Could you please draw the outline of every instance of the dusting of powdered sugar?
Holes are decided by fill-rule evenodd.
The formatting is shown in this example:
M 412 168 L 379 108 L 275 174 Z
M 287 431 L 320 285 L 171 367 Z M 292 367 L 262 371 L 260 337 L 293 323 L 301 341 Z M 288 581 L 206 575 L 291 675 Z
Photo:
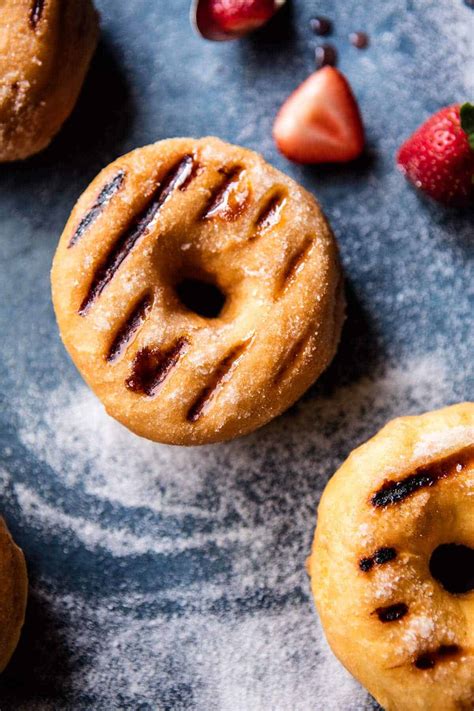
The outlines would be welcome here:
M 334 659 L 325 642 L 313 611 L 304 566 L 314 529 L 316 505 L 327 478 L 340 462 L 340 455 L 370 436 L 383 421 L 405 412 L 419 412 L 441 404 L 450 390 L 443 362 L 432 356 L 417 356 L 340 388 L 330 395 L 312 399 L 255 434 L 227 444 L 189 449 L 154 444 L 136 437 L 105 414 L 102 405 L 84 385 L 62 385 L 45 393 L 35 388 L 23 393 L 14 407 L 19 415 L 18 432 L 28 458 L 33 457 L 48 474 L 33 481 L 5 468 L 0 479 L 5 497 L 13 497 L 29 527 L 42 538 L 59 541 L 66 559 L 79 546 L 95 555 L 110 557 L 108 566 L 149 558 L 164 581 L 153 593 L 137 579 L 123 585 L 137 588 L 122 595 L 107 589 L 92 602 L 79 590 L 72 596 L 38 590 L 73 630 L 85 629 L 73 637 L 72 656 L 85 659 L 71 681 L 78 697 L 93 691 L 116 708 L 120 700 L 159 699 L 165 666 L 170 663 L 170 648 L 175 651 L 179 682 L 194 688 L 189 708 L 223 711 L 308 710 L 315 699 L 326 699 L 324 708 L 336 710 L 372 708 L 369 698 Z M 209 573 L 183 581 L 168 575 L 183 555 Z M 179 614 L 163 614 L 171 606 L 179 606 Z
M 449 451 L 461 448 L 474 443 L 474 427 L 468 426 L 458 426 L 448 429 L 427 433 L 417 442 L 413 452 L 414 459 L 431 457 L 435 457 Z

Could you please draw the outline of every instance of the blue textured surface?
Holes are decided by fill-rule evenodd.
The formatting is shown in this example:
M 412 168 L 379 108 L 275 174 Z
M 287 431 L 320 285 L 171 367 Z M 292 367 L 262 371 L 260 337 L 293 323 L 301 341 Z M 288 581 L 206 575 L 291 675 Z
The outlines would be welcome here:
M 187 0 L 97 0 L 102 16 L 102 39 L 77 108 L 59 136 L 43 154 L 21 164 L 0 166 L 0 385 L 0 482 L 4 515 L 27 558 L 32 592 L 21 644 L 0 684 L 0 707 L 4 709 L 192 709 L 196 711 L 345 711 L 372 707 L 364 692 L 344 674 L 325 647 L 313 610 L 303 566 L 313 533 L 315 508 L 325 481 L 350 450 L 394 415 L 421 411 L 474 396 L 473 327 L 474 286 L 472 214 L 446 210 L 414 194 L 394 168 L 394 154 L 399 143 L 431 112 L 451 102 L 472 98 L 474 13 L 459 0 L 346 0 L 340 2 L 296 0 L 265 29 L 238 43 L 205 43 L 189 29 Z M 348 287 L 348 319 L 338 357 L 320 382 L 291 411 L 261 431 L 234 443 L 190 451 L 144 443 L 109 420 L 82 384 L 60 343 L 50 302 L 49 269 L 55 246 L 74 201 L 101 168 L 123 152 L 163 137 L 209 134 L 254 148 L 317 194 L 339 239 Z M 340 60 L 359 100 L 367 130 L 368 150 L 364 158 L 349 166 L 301 169 L 278 155 L 270 135 L 275 112 L 288 93 L 313 69 L 313 50 L 318 41 L 308 27 L 313 12 L 332 17 Z M 356 29 L 370 33 L 370 48 L 358 52 L 346 38 Z

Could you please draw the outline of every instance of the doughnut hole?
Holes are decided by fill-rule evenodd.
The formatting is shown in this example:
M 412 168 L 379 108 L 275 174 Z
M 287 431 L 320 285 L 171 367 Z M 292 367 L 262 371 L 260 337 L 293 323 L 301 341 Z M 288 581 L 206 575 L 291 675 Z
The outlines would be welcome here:
M 432 553 L 429 566 L 432 577 L 440 583 L 445 590 L 452 594 L 463 594 L 474 590 L 474 549 L 464 545 L 451 543 L 438 546 Z
M 186 309 L 198 315 L 209 319 L 218 318 L 223 310 L 227 297 L 218 285 L 211 281 L 190 277 L 186 277 L 179 281 L 174 288 L 179 301 Z

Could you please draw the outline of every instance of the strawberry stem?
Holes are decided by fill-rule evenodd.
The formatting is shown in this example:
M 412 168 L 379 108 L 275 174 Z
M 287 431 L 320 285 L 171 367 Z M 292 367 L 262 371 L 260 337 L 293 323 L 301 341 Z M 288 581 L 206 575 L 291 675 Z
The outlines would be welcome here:
M 474 152 L 474 105 L 468 102 L 466 102 L 461 106 L 460 111 L 460 121 L 461 127 L 466 134 L 468 139 L 469 146 Z

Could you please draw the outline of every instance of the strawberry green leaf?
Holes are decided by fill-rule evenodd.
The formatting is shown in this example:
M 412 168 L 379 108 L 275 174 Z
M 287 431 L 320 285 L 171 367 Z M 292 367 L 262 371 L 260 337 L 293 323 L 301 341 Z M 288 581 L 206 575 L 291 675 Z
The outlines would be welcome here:
M 461 106 L 460 111 L 460 119 L 461 127 L 465 133 L 466 133 L 471 150 L 474 150 L 474 105 L 468 102 L 466 102 Z

